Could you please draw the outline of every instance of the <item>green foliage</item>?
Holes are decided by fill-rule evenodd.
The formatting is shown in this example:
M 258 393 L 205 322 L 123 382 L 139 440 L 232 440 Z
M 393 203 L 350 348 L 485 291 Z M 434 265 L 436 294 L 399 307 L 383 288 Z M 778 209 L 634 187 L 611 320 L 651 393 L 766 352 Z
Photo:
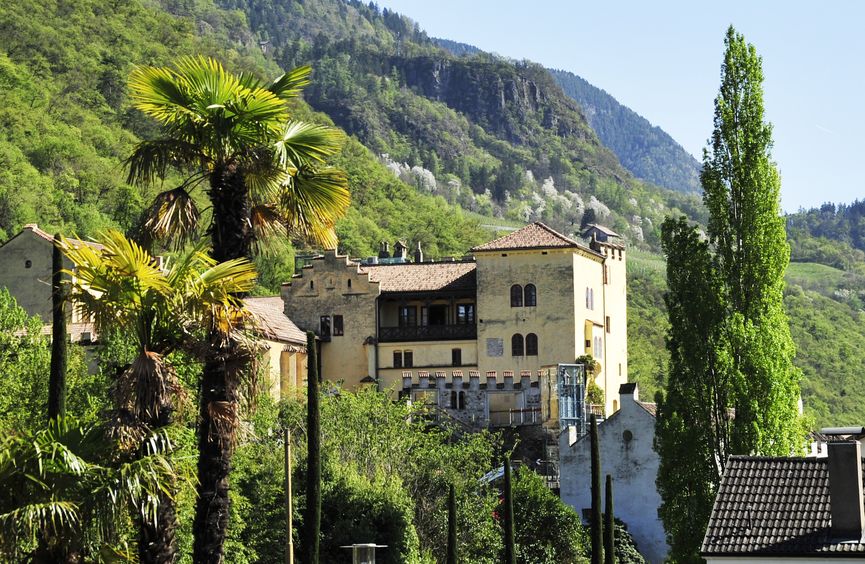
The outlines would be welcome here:
M 542 478 L 528 468 L 520 467 L 516 473 L 513 483 L 513 501 L 516 526 L 516 562 L 530 562 L 534 564 L 570 564 L 584 561 L 583 555 L 588 547 L 585 531 L 577 514 L 571 507 L 566 505 L 547 487 Z
M 657 483 L 663 501 L 659 513 L 664 521 L 673 560 L 697 562 L 701 538 L 725 463 L 730 454 L 789 455 L 802 446 L 802 423 L 797 412 L 800 372 L 793 366 L 794 347 L 783 303 L 784 272 L 790 259 L 783 220 L 779 215 L 780 179 L 770 159 L 771 128 L 763 119 L 761 59 L 732 27 L 727 31 L 721 88 L 715 103 L 715 128 L 700 177 L 709 214 L 707 242 L 685 218 L 665 220 L 662 230 L 669 290 L 665 297 L 670 323 L 667 342 L 671 357 L 666 398 L 659 396 L 655 446 L 661 460 Z

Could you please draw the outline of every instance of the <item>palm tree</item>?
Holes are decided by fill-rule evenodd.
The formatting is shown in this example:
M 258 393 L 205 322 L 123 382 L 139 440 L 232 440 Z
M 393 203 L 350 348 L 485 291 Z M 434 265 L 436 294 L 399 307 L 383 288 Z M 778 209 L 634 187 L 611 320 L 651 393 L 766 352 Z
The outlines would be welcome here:
M 149 519 L 155 518 L 158 497 L 171 482 L 182 479 L 167 456 L 171 442 L 167 430 L 162 430 L 147 437 L 147 448 L 136 458 L 121 462 L 116 461 L 116 447 L 101 427 L 82 425 L 70 417 L 59 416 L 49 422 L 47 427 L 35 432 L 14 433 L 0 439 L 0 538 L 0 559 L 7 561 L 31 561 L 39 563 L 56 563 L 96 561 L 98 556 L 124 552 L 119 533 L 127 526 L 130 512 L 142 515 Z
M 289 103 L 309 81 L 310 67 L 300 67 L 267 84 L 250 75 L 229 73 L 215 59 L 181 58 L 174 67 L 137 67 L 131 74 L 129 84 L 133 106 L 162 123 L 163 137 L 141 142 L 128 160 L 130 182 L 145 183 L 166 179 L 172 169 L 184 177 L 179 185 L 158 195 L 144 222 L 147 234 L 180 245 L 194 238 L 202 216 L 193 198 L 193 191 L 203 185 L 210 207 L 207 231 L 211 240 L 211 256 L 220 262 L 250 256 L 255 244 L 281 233 L 306 239 L 329 248 L 336 247 L 335 221 L 344 214 L 350 201 L 344 172 L 324 166 L 325 160 L 339 150 L 345 137 L 338 129 L 291 120 Z M 194 526 L 194 557 L 197 562 L 221 562 L 229 513 L 228 478 L 237 417 L 238 383 L 248 371 L 249 355 L 235 342 L 214 333 L 201 384 L 198 475 L 199 493 Z
M 183 389 L 167 356 L 177 350 L 196 351 L 201 349 L 202 333 L 214 332 L 226 335 L 240 326 L 244 313 L 236 294 L 251 289 L 255 279 L 255 269 L 244 259 L 218 264 L 198 249 L 168 266 L 162 265 L 142 248 L 116 231 L 109 230 L 99 236 L 104 245 L 100 251 L 85 245 L 76 246 L 62 238 L 58 246 L 76 266 L 73 281 L 73 296 L 78 309 L 93 321 L 99 334 L 112 332 L 124 335 L 134 344 L 135 356 L 129 364 L 120 368 L 112 388 L 115 407 L 113 430 L 127 450 L 141 450 L 143 437 L 170 424 L 177 399 L 183 396 Z M 176 561 L 177 549 L 174 534 L 176 522 L 172 487 L 159 493 L 154 520 L 140 516 L 139 560 L 146 563 L 170 563 Z

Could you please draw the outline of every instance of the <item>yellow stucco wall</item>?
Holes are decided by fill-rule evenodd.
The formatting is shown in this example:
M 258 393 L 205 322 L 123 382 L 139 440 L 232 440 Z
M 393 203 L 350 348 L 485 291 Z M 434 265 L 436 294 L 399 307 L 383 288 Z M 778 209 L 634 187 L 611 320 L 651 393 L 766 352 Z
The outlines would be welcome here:
M 336 255 L 335 251 L 327 251 L 323 257 L 314 259 L 312 268 L 303 268 L 299 277 L 293 278 L 290 284 L 283 286 L 282 295 L 285 305 L 285 313 L 298 327 L 305 331 L 311 330 L 319 334 L 321 316 L 331 316 L 343 315 L 344 335 L 331 337 L 331 342 L 321 342 L 321 375 L 323 379 L 334 381 L 342 380 L 348 388 L 358 387 L 363 377 L 375 375 L 368 372 L 375 359 L 367 358 L 371 348 L 363 345 L 368 339 L 376 336 L 375 301 L 380 292 L 378 283 L 371 283 L 367 274 L 360 274 L 356 265 L 349 264 L 347 257 Z
M 428 371 L 431 378 L 435 371 L 447 371 L 447 381 L 451 381 L 452 370 L 463 370 L 466 383 L 468 379 L 468 370 L 476 370 L 477 362 L 477 341 L 473 340 L 450 341 L 383 343 L 379 344 L 379 356 L 380 360 L 379 373 L 382 388 L 394 388 L 398 390 L 402 388 L 402 373 L 405 369 L 412 371 L 416 375 L 418 371 Z M 394 351 L 408 351 L 412 351 L 413 359 L 413 367 L 394 368 Z M 452 366 L 452 349 L 461 349 L 462 362 L 460 366 Z

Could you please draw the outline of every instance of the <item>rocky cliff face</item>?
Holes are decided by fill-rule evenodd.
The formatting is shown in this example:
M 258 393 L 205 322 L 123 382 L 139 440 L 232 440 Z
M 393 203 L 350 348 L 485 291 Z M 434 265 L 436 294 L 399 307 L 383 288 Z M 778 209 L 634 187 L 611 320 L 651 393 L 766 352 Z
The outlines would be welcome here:
M 584 141 L 595 141 L 578 105 L 564 96 L 545 72 L 539 72 L 531 66 L 475 60 L 462 60 L 443 57 L 421 56 L 412 58 L 392 57 L 388 61 L 392 68 L 398 69 L 406 84 L 424 97 L 438 101 L 465 115 L 488 131 L 517 144 L 533 144 L 533 130 L 537 127 L 554 131 L 560 136 L 575 136 Z

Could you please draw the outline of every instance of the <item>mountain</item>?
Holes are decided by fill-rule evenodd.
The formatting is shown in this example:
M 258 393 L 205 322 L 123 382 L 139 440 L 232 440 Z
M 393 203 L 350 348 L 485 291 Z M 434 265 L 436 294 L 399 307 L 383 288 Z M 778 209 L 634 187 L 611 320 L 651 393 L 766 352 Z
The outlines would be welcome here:
M 73 3 L 22 1 L 0 4 L 0 85 L 5 101 L 0 107 L 0 242 L 29 222 L 89 238 L 105 227 L 131 228 L 155 190 L 126 185 L 123 161 L 138 140 L 156 135 L 154 124 L 129 108 L 125 81 L 133 64 L 167 64 L 181 55 L 198 54 L 217 56 L 230 68 L 273 78 L 284 68 L 313 63 L 314 83 L 294 109 L 298 118 L 338 124 L 354 135 L 334 163 L 348 170 L 353 203 L 346 218 L 337 225 L 341 250 L 357 257 L 373 254 L 381 240 L 404 238 L 421 242 L 430 257 L 462 254 L 471 246 L 494 237 L 497 228 L 539 218 L 572 233 L 588 208 L 629 238 L 629 373 L 648 394 L 662 385 L 666 363 L 663 258 L 657 254 L 657 228 L 665 215 L 682 213 L 702 221 L 706 214 L 697 195 L 666 190 L 634 178 L 597 136 L 586 115 L 541 66 L 478 52 L 456 58 L 404 16 L 357 2 L 314 0 L 265 3 L 240 0 L 133 0 L 106 5 L 105 0 L 79 0 Z M 788 275 L 787 302 L 804 377 L 803 390 L 806 410 L 822 424 L 853 424 L 865 417 L 860 366 L 865 362 L 861 265 L 859 204 L 796 213 L 789 221 L 794 258 L 815 262 L 793 264 Z M 293 249 L 258 259 L 264 288 L 273 290 L 292 273 Z M 831 408 L 839 390 L 845 393 L 838 409 Z
M 601 141 L 617 155 L 623 166 L 638 178 L 675 190 L 697 193 L 701 191 L 699 176 L 701 164 L 667 133 L 618 101 L 605 91 L 592 85 L 584 79 L 568 71 L 550 69 L 551 73 L 566 94 L 578 102 Z
M 448 42 L 430 39 L 417 23 L 395 12 L 352 0 L 297 0 L 265 4 L 251 0 L 219 0 L 222 7 L 244 11 L 253 30 L 269 40 L 274 60 L 284 68 L 310 63 L 316 70 L 314 81 L 304 96 L 314 109 L 324 112 L 378 155 L 396 172 L 420 187 L 466 209 L 486 215 L 522 222 L 540 220 L 570 234 L 577 230 L 586 211 L 624 236 L 634 245 L 657 249 L 659 242 L 658 224 L 667 213 L 682 213 L 699 220 L 703 212 L 699 198 L 637 180 L 620 163 L 616 155 L 601 142 L 578 104 L 565 94 L 546 69 L 535 63 L 511 60 L 466 48 L 473 54 L 459 58 L 440 45 Z

